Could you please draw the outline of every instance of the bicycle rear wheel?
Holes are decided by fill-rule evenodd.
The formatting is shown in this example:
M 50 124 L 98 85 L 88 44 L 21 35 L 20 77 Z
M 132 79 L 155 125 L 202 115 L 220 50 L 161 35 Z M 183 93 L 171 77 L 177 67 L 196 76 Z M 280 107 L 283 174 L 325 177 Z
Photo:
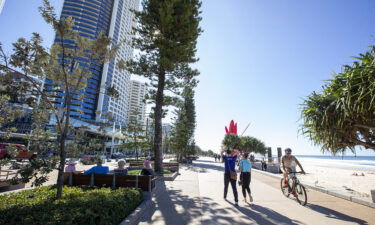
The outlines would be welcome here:
M 289 192 L 289 185 L 288 187 L 284 187 L 284 178 L 281 178 L 280 186 L 281 188 L 282 193 L 287 197 L 289 197 L 290 193 Z
M 297 195 L 297 199 L 300 204 L 304 206 L 307 204 L 307 196 L 305 188 L 302 184 L 298 183 L 299 184 L 296 184 L 295 190 Z

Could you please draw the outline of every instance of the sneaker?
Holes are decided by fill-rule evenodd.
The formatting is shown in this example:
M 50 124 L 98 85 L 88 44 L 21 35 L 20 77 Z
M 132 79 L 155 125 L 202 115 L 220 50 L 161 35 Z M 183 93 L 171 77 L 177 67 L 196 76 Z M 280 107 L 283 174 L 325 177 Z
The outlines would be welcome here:
M 297 193 L 294 191 L 292 191 L 291 194 L 296 197 L 297 197 Z
M 253 203 L 253 197 L 251 196 L 249 198 L 251 203 L 252 201 Z
M 239 206 L 237 201 L 236 203 L 235 201 L 235 206 Z

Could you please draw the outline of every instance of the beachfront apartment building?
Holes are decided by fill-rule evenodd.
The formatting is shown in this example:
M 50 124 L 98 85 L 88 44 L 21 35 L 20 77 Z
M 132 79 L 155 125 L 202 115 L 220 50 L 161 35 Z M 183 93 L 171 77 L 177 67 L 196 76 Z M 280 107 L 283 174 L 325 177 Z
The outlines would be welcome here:
M 145 118 L 146 113 L 146 109 L 145 96 L 147 91 L 147 87 L 145 83 L 139 82 L 140 81 L 131 80 L 130 97 L 129 104 L 128 106 L 129 110 L 128 119 L 132 117 L 136 117 L 138 121 L 142 123 L 145 123 L 146 117 Z
M 118 61 L 123 60 L 127 61 L 133 57 L 133 49 L 128 43 L 130 41 L 134 15 L 131 10 L 138 10 L 139 0 L 64 0 L 63 7 L 61 13 L 61 18 L 66 18 L 70 16 L 74 19 L 75 23 L 74 29 L 78 31 L 81 36 L 88 38 L 95 39 L 102 31 L 112 39 L 112 44 L 115 45 L 122 43 L 114 60 L 101 66 L 90 69 L 93 75 L 88 80 L 83 99 L 73 99 L 74 107 L 71 112 L 71 116 L 76 119 L 88 122 L 106 122 L 105 115 L 109 114 L 114 118 L 117 123 L 122 124 L 127 120 L 130 82 L 130 76 L 129 72 L 123 70 L 119 70 L 116 65 Z M 54 100 L 55 104 L 60 105 L 64 102 L 64 95 L 62 91 L 58 92 L 52 81 L 46 80 L 46 87 L 47 91 L 55 90 Z M 108 87 L 114 87 L 118 92 L 120 96 L 116 99 L 109 97 L 106 91 Z M 61 42 L 57 35 L 54 42 Z

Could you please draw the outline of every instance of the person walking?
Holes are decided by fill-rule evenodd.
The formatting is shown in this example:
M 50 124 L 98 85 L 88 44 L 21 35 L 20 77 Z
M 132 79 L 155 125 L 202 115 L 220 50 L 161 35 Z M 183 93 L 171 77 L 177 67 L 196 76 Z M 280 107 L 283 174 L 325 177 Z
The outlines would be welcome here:
M 223 160 L 225 165 L 224 180 L 224 199 L 226 200 L 228 189 L 229 184 L 230 182 L 233 191 L 235 203 L 236 206 L 238 206 L 238 195 L 236 183 L 237 179 L 237 174 L 235 170 L 235 166 L 238 153 L 236 150 L 233 151 L 229 149 L 227 150 L 226 151 L 226 155 L 224 155 L 225 150 L 221 151 L 221 156 Z
M 246 202 L 247 202 L 246 196 L 246 192 L 248 193 L 250 202 L 253 202 L 253 198 L 252 197 L 250 188 L 251 176 L 252 160 L 251 162 L 248 158 L 249 154 L 248 153 L 244 153 L 243 158 L 240 162 L 239 164 L 240 176 L 240 181 L 242 185 L 242 191 L 245 203 Z

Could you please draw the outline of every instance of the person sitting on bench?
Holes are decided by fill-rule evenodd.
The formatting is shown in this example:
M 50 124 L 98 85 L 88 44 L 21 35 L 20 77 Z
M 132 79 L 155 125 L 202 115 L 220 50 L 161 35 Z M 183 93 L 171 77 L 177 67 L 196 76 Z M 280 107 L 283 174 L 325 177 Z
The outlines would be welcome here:
M 98 159 L 97 164 L 98 165 L 94 166 L 90 169 L 84 172 L 84 175 L 93 174 L 91 173 L 96 174 L 108 174 L 109 171 L 109 167 L 107 166 L 102 166 L 102 162 L 101 159 Z
M 141 172 L 140 175 L 153 176 L 155 176 L 155 174 L 151 166 L 151 162 L 147 160 L 145 161 L 144 161 L 143 165 L 144 167 Z
M 68 164 L 65 168 L 65 172 L 75 173 L 77 172 L 76 168 L 77 162 L 76 160 L 71 159 Z
M 118 168 L 114 169 L 113 173 L 114 172 L 116 174 L 120 174 L 127 175 L 128 173 L 128 169 L 125 168 L 126 162 L 125 160 L 122 160 L 118 161 Z

